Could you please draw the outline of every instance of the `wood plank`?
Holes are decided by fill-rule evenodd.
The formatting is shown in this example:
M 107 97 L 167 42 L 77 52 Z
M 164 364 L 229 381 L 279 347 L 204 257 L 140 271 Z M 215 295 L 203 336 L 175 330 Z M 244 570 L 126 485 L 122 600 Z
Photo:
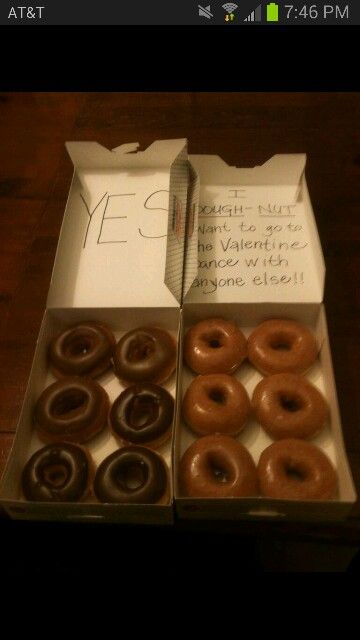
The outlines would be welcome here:
M 60 156 L 63 152 L 64 142 L 70 137 L 75 117 L 84 100 L 84 94 L 66 93 L 13 93 L 9 94 L 0 94 L 0 195 L 12 197 L 46 199 L 56 175 Z
M 0 479 L 2 475 L 6 464 L 6 462 L 10 452 L 13 440 L 14 435 L 6 433 L 0 433 Z

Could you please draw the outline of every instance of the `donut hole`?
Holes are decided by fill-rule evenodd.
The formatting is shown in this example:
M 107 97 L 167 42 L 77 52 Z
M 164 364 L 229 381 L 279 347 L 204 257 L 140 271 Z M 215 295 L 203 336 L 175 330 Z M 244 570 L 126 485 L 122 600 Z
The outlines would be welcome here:
M 212 478 L 216 483 L 223 484 L 229 482 L 231 474 L 229 471 L 228 466 L 220 456 L 215 453 L 209 453 L 207 460 L 209 470 Z
M 306 481 L 308 475 L 306 469 L 300 465 L 292 462 L 285 463 L 285 474 L 288 480 L 295 482 L 302 482 Z
M 88 398 L 86 394 L 82 391 L 78 390 L 72 390 L 58 396 L 53 402 L 50 410 L 52 415 L 56 418 L 67 418 L 70 416 L 79 412 L 87 402 Z
M 66 357 L 75 358 L 79 358 L 87 354 L 91 351 L 92 347 L 92 342 L 88 337 L 84 336 L 75 336 L 77 337 L 72 337 L 65 343 L 64 348 L 64 352 Z
M 280 351 L 289 351 L 292 349 L 291 348 L 290 344 L 283 341 L 281 341 L 275 340 L 277 341 L 273 341 L 270 345 L 273 350 Z
M 300 397 L 295 395 L 287 394 L 280 394 L 280 399 L 279 397 L 281 407 L 286 411 L 291 413 L 295 413 L 303 408 L 303 403 Z
M 222 389 L 218 388 L 214 388 L 209 391 L 208 396 L 213 402 L 220 405 L 224 405 L 226 401 L 226 395 L 224 391 Z
M 48 463 L 43 466 L 41 470 L 41 478 L 43 483 L 51 487 L 58 489 L 64 487 L 68 479 L 69 475 L 69 469 L 65 463 L 59 463 Z
M 209 334 L 205 334 L 203 337 L 204 340 L 211 349 L 217 349 L 222 347 L 222 335 L 218 332 L 213 332 Z
M 144 463 L 138 462 L 128 461 L 122 463 L 117 470 L 115 480 L 122 490 L 130 492 L 135 491 L 145 485 L 148 479 L 148 468 Z
M 134 397 L 126 412 L 126 420 L 135 429 L 140 429 L 152 423 L 158 418 L 159 408 L 152 397 L 142 396 L 144 397 Z
M 279 333 L 272 336 L 269 343 L 270 348 L 276 351 L 284 351 L 286 352 L 291 350 L 293 345 L 293 341 L 292 337 L 284 333 Z
M 130 343 L 127 352 L 126 357 L 128 361 L 134 363 L 143 361 L 148 359 L 154 352 L 154 340 L 149 336 L 139 336 L 133 339 Z

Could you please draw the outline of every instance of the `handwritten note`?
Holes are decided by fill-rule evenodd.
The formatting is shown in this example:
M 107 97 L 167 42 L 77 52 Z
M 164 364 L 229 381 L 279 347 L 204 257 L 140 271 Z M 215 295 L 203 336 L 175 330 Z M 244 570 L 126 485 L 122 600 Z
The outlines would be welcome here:
M 211 187 L 202 188 L 198 208 L 198 274 L 192 285 L 189 301 L 233 301 L 304 300 L 315 295 L 314 290 L 319 284 L 316 274 L 311 235 L 303 202 L 288 202 L 280 200 L 281 192 L 268 188 L 247 188 L 232 186 Z
M 95 207 L 91 210 L 83 194 L 80 192 L 80 198 L 83 203 L 88 219 L 84 236 L 83 249 L 90 243 L 89 231 L 97 223 L 97 232 L 91 243 L 104 244 L 124 243 L 128 242 L 128 235 L 126 221 L 133 210 L 134 202 L 138 205 L 137 193 L 119 193 L 115 194 L 106 192 L 100 198 Z M 161 217 L 160 224 L 164 223 L 167 225 L 168 210 L 169 190 L 162 189 L 151 193 L 146 196 L 141 203 L 141 210 L 159 212 Z M 137 233 L 141 238 L 150 239 L 167 238 L 166 225 L 162 232 L 158 230 L 158 219 L 154 225 L 154 218 L 150 225 L 146 224 L 147 220 L 142 225 L 137 227 Z M 97 216 L 93 215 L 97 212 Z
M 179 189 L 172 191 L 170 180 L 170 171 L 166 169 L 160 170 L 142 170 L 129 173 L 117 171 L 84 173 L 81 180 L 75 180 L 70 194 L 57 256 L 57 267 L 54 273 L 52 288 L 57 305 L 66 306 L 165 306 L 178 306 L 181 295 L 181 282 L 174 281 L 177 274 L 181 275 L 183 267 L 184 226 L 183 213 L 186 209 L 186 191 L 181 202 Z

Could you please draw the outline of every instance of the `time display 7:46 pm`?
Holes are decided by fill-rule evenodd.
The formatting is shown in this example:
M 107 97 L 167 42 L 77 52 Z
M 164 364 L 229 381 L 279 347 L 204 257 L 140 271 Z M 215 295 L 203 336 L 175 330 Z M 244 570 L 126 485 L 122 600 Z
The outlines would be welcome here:
M 315 4 L 311 5 L 304 5 L 300 7 L 297 7 L 293 5 L 285 5 L 286 15 L 287 19 L 306 19 L 315 20 L 318 18 L 325 20 L 328 18 L 344 20 L 349 20 L 349 5 L 342 6 L 326 4 L 320 7 Z

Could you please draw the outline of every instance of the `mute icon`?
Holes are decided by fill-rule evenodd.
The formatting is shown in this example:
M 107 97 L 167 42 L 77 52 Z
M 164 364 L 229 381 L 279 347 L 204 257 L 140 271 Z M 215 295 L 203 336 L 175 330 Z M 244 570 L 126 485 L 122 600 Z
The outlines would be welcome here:
M 199 16 L 202 16 L 207 18 L 210 19 L 214 16 L 213 15 L 211 12 L 211 8 L 209 4 L 206 8 L 205 6 L 205 8 L 200 5 L 198 5 L 199 12 Z

